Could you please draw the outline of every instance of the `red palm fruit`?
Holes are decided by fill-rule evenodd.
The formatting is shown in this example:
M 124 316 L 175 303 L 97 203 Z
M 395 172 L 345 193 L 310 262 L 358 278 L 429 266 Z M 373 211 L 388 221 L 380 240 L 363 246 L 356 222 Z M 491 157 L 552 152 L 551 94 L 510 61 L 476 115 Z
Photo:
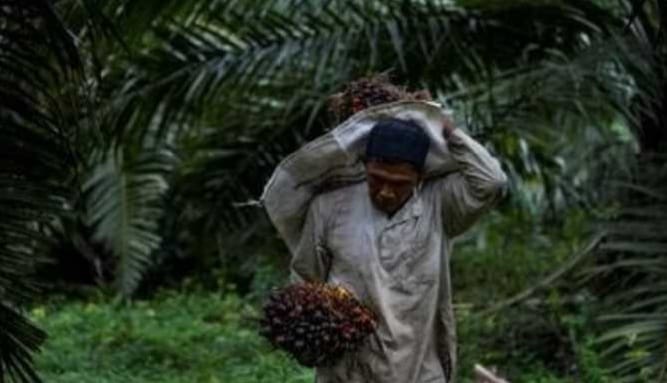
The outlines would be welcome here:
M 264 315 L 261 321 L 261 334 L 269 340 L 274 346 L 287 352 L 303 365 L 311 367 L 334 364 L 345 352 L 358 349 L 363 343 L 367 336 L 375 330 L 377 323 L 376 315 L 356 299 L 353 294 L 343 287 L 311 282 L 302 282 L 274 291 L 264 305 Z

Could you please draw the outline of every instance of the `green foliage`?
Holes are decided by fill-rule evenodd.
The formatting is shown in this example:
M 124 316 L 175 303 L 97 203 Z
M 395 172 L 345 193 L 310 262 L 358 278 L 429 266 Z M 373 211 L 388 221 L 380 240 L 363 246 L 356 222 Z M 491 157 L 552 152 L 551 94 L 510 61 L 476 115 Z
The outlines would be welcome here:
M 487 307 L 498 301 L 516 294 L 529 286 L 533 286 L 566 261 L 584 245 L 584 240 L 591 231 L 589 214 L 579 210 L 568 211 L 557 221 L 550 221 L 513 210 L 494 211 L 463 237 L 457 240 L 452 261 L 454 292 L 455 300 L 462 303 L 474 303 L 480 307 Z
M 503 309 L 490 315 L 480 316 L 471 311 L 469 306 L 458 305 L 457 309 L 459 348 L 463 382 L 471 382 L 473 365 L 477 363 L 487 366 L 495 366 L 510 382 L 541 382 L 558 383 L 565 382 L 610 383 L 615 381 L 606 367 L 594 338 L 596 330 L 592 314 L 586 310 L 595 302 L 588 300 L 576 303 L 564 301 L 557 297 L 556 290 L 552 290 L 549 295 L 539 294 L 520 306 Z
M 594 339 L 599 332 L 594 321 L 600 302 L 586 289 L 576 289 L 571 281 L 559 279 L 538 289 L 534 289 L 520 301 L 505 305 L 498 304 L 533 286 L 539 286 L 545 278 L 566 263 L 585 246 L 591 231 L 592 214 L 574 209 L 557 221 L 539 219 L 528 214 L 501 210 L 488 216 L 470 233 L 456 244 L 453 259 L 453 289 L 459 329 L 458 334 L 463 382 L 471 382 L 473 365 L 477 363 L 487 366 L 494 366 L 511 382 L 543 382 L 556 383 L 577 381 L 605 383 L 614 381 L 606 369 Z M 486 311 L 490 307 L 500 307 L 492 311 Z
M 623 203 L 603 224 L 608 233 L 606 240 L 600 247 L 597 259 L 582 273 L 586 285 L 596 289 L 606 304 L 601 311 L 600 323 L 606 326 L 606 331 L 598 340 L 605 351 L 603 356 L 610 361 L 610 370 L 628 381 L 647 382 L 664 381 L 667 377 L 667 291 L 667 264 L 665 256 L 667 252 L 667 233 L 665 229 L 667 222 L 667 168 L 664 164 L 667 157 L 654 155 L 638 162 L 641 172 L 633 183 L 619 183 L 619 202 Z
M 297 365 L 283 353 L 272 349 L 257 333 L 254 319 L 258 314 L 257 306 L 248 304 L 232 291 L 223 294 L 207 292 L 163 291 L 149 301 L 135 301 L 130 304 L 119 304 L 106 299 L 91 299 L 87 302 L 56 301 L 33 308 L 30 316 L 52 335 L 37 359 L 37 365 L 46 381 L 57 383 L 91 381 L 108 383 L 123 382 L 258 382 L 313 382 L 313 371 Z M 582 356 L 577 356 L 578 376 L 565 377 L 551 365 L 547 366 L 542 356 L 536 354 L 545 346 L 539 343 L 553 338 L 548 331 L 540 333 L 535 327 L 553 330 L 550 324 L 540 324 L 522 333 L 530 338 L 515 338 L 517 329 L 542 316 L 538 313 L 515 310 L 480 321 L 472 315 L 459 311 L 462 372 L 461 382 L 472 383 L 472 365 L 479 362 L 495 366 L 512 381 L 555 383 L 582 381 L 593 383 L 610 383 L 598 365 L 598 355 L 588 342 L 578 345 Z
M 29 382 L 40 381 L 34 370 L 32 364 L 33 359 L 31 353 L 38 349 L 44 341 L 46 334 L 13 308 L 2 304 L 0 307 L 0 323 L 2 323 L 2 329 L 0 332 L 0 381 L 5 382 L 5 373 L 10 379 L 21 382 Z
M 581 344 L 577 346 L 576 353 L 577 351 L 578 360 L 581 366 L 582 374 L 582 381 L 594 383 L 612 383 L 616 381 L 613 375 L 605 366 L 605 362 L 603 357 L 598 350 L 595 337 L 591 336 L 586 336 Z
M 24 317 L 21 310 L 37 291 L 33 273 L 36 267 L 43 262 L 50 240 L 43 230 L 54 218 L 67 212 L 67 199 L 73 191 L 66 182 L 73 177 L 73 153 L 67 138 L 78 131 L 77 114 L 69 111 L 80 106 L 70 100 L 80 79 L 81 62 L 74 42 L 67 32 L 49 1 L 29 1 L 22 5 L 16 2 L 0 3 L 0 111 L 0 382 L 34 382 L 39 380 L 31 367 L 32 354 L 44 340 L 45 334 Z
M 283 354 L 275 351 L 257 334 L 255 319 L 258 313 L 256 308 L 245 303 L 236 294 L 163 292 L 150 301 L 136 301 L 130 304 L 117 304 L 105 299 L 86 302 L 65 302 L 34 307 L 30 315 L 52 335 L 37 360 L 37 366 L 46 381 L 55 383 L 84 382 L 163 382 L 167 383 L 208 382 L 270 383 L 275 382 L 313 382 L 312 371 L 301 368 Z
M 86 218 L 90 227 L 94 228 L 93 240 L 108 246 L 117 264 L 115 272 L 116 287 L 124 296 L 130 297 L 139 284 L 143 272 L 151 261 L 152 254 L 160 244 L 161 238 L 158 225 L 163 213 L 161 200 L 169 186 L 165 176 L 169 174 L 175 162 L 173 154 L 165 148 L 153 151 L 145 151 L 132 158 L 127 153 L 123 154 L 110 155 L 90 171 L 90 176 L 84 183 L 83 187 L 86 203 Z

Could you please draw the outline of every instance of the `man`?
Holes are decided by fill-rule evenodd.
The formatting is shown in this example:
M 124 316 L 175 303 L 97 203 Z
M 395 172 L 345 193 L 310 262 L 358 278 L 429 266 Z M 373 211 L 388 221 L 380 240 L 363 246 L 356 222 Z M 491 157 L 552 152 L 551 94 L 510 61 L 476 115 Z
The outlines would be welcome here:
M 424 178 L 424 166 L 432 142 L 419 122 L 397 118 L 385 118 L 378 121 L 369 133 L 365 151 L 365 166 L 366 180 L 317 195 L 310 204 L 298 241 L 292 249 L 291 269 L 297 279 L 322 281 L 346 287 L 378 314 L 379 324 L 377 331 L 360 351 L 348 354 L 335 366 L 317 368 L 317 383 L 451 383 L 455 361 L 455 339 L 450 287 L 449 266 L 451 239 L 466 230 L 501 197 L 507 179 L 496 160 L 479 144 L 447 120 L 443 125 L 442 133 L 452 157 L 458 164 L 458 170 L 444 177 Z

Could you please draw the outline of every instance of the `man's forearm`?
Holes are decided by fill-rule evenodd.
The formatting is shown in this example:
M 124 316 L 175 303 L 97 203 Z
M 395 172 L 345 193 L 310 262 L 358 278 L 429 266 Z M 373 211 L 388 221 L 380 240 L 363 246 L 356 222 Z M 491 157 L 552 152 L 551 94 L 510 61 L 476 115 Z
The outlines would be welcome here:
M 458 164 L 459 170 L 444 178 L 441 184 L 445 225 L 447 233 L 453 236 L 461 234 L 498 201 L 502 195 L 506 186 L 507 178 L 498 161 L 481 145 L 470 137 L 461 129 L 454 128 L 453 126 L 443 127 L 443 131 L 449 151 L 454 159 Z
M 460 171 L 468 183 L 469 181 L 472 193 L 481 193 L 480 197 L 501 192 L 506 185 L 507 178 L 498 161 L 479 143 L 469 136 L 462 130 L 455 127 L 453 123 L 449 122 L 444 124 L 443 129 L 443 133 L 449 149 L 454 159 L 460 166 Z

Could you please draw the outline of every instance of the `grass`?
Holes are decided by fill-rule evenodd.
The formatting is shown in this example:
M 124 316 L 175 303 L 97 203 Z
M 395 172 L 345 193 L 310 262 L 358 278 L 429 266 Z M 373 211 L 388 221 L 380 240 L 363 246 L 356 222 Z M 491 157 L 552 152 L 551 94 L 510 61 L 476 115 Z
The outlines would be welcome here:
M 211 383 L 313 383 L 313 371 L 299 366 L 284 354 L 274 350 L 257 334 L 254 319 L 258 314 L 255 306 L 241 300 L 235 292 L 226 293 L 165 291 L 149 301 L 137 301 L 131 304 L 119 304 L 107 299 L 98 299 L 92 302 L 60 301 L 36 307 L 31 312 L 31 317 L 49 333 L 49 338 L 36 362 L 44 381 L 50 383 L 131 383 L 135 382 L 176 383 L 194 382 Z M 459 316 L 461 383 L 471 383 L 472 364 L 480 362 L 488 366 L 496 366 L 516 383 L 567 383 L 581 380 L 563 377 L 539 355 L 548 345 L 543 332 L 528 329 L 525 333 L 517 333 L 516 311 L 480 319 L 462 312 Z M 608 381 L 591 375 L 598 364 L 589 361 L 597 355 L 585 347 L 586 370 L 581 373 L 587 383 L 603 383 Z M 535 352 L 526 351 L 534 346 Z M 523 318 L 524 323 L 532 318 Z
M 36 307 L 31 315 L 49 334 L 49 338 L 37 360 L 37 367 L 45 381 L 51 383 L 90 383 L 150 382 L 173 383 L 198 382 L 212 383 L 233 382 L 243 383 L 310 382 L 314 381 L 312 371 L 300 367 L 281 353 L 271 351 L 270 346 L 256 334 L 253 324 L 257 313 L 253 307 L 246 304 L 234 294 L 222 295 L 211 293 L 184 294 L 171 291 L 163 293 L 152 301 L 142 301 L 127 305 L 104 301 L 92 303 L 70 302 L 62 304 Z

